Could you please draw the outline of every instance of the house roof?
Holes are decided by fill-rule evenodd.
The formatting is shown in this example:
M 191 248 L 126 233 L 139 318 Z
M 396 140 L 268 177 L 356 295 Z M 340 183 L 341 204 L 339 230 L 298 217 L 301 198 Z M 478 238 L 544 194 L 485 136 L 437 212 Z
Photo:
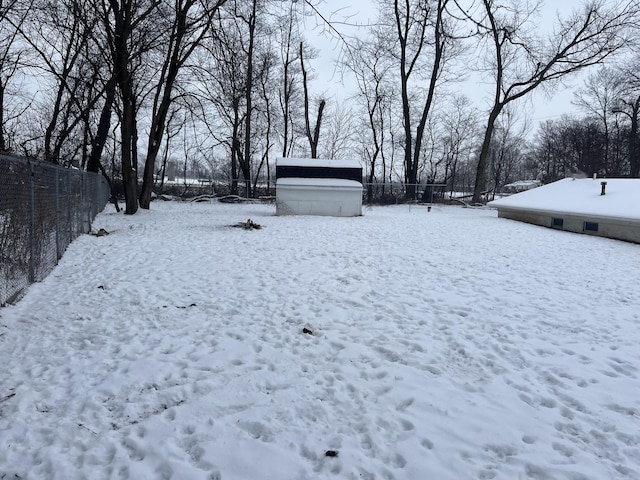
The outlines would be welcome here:
M 505 185 L 504 188 L 513 187 L 518 188 L 522 187 L 527 188 L 533 188 L 537 187 L 541 185 L 541 181 L 539 180 L 521 180 Z
M 489 202 L 489 206 L 499 209 L 538 212 L 550 214 L 576 215 L 585 216 L 613 218 L 621 220 L 640 222 L 640 179 L 620 178 L 602 178 L 598 179 L 584 178 L 580 179 L 568 178 L 543 186 Z M 601 195 L 601 182 L 606 182 L 606 195 Z
M 336 187 L 356 189 L 362 190 L 362 183 L 355 181 L 346 179 L 332 178 L 298 178 L 294 177 L 292 178 L 280 178 L 276 181 L 277 186 L 304 187 L 306 188 L 311 187 Z
M 275 161 L 277 166 L 313 167 L 334 168 L 356 168 L 360 169 L 361 167 L 360 163 L 356 160 L 319 159 L 303 158 L 279 158 Z

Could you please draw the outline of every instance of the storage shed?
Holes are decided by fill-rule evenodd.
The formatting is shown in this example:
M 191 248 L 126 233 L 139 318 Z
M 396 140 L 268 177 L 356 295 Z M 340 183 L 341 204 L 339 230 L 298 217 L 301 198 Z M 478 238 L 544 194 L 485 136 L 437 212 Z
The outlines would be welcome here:
M 282 158 L 276 162 L 276 215 L 314 215 L 337 216 L 357 216 L 362 215 L 362 169 L 358 161 L 344 160 L 338 160 Z
M 580 178 L 569 178 L 490 202 L 489 206 L 497 208 L 499 217 L 506 218 L 566 231 L 581 233 L 640 243 L 640 179 L 618 178 L 602 179 Z

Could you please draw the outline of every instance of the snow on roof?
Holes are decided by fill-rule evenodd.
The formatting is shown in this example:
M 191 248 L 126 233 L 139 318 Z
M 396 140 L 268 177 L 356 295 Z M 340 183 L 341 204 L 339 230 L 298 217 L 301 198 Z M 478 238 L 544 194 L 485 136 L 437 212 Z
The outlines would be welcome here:
M 540 180 L 521 180 L 506 185 L 503 187 L 530 187 L 542 185 Z
M 322 187 L 336 187 L 362 188 L 362 183 L 352 180 L 328 178 L 306 178 L 288 177 L 286 178 L 281 178 L 277 179 L 276 186 L 290 186 L 307 187 L 311 186 Z
M 355 160 L 345 160 L 323 159 L 299 158 L 278 158 L 275 166 L 294 166 L 336 168 L 362 168 L 359 162 Z
M 547 213 L 568 214 L 614 218 L 623 220 L 640 221 L 640 179 L 603 178 L 598 179 L 585 178 L 581 179 L 569 178 L 510 196 L 489 202 L 492 207 L 514 210 L 538 211 Z M 606 182 L 606 195 L 601 195 L 601 182 Z

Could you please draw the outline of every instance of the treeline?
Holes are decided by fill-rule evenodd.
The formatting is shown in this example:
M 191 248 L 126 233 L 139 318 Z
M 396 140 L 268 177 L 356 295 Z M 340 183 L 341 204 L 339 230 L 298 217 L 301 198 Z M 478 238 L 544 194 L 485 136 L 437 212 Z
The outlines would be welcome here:
M 549 181 L 578 170 L 589 174 L 638 176 L 637 145 L 638 69 L 628 65 L 639 22 L 637 0 L 588 1 L 544 30 L 535 20 L 536 7 L 517 1 L 377 0 L 376 17 L 366 26 L 342 7 L 328 14 L 321 0 L 4 0 L 0 3 L 0 150 L 97 172 L 123 183 L 127 214 L 149 206 L 152 192 L 163 181 L 169 162 L 183 164 L 183 172 L 208 170 L 210 177 L 227 178 L 232 193 L 242 185 L 251 196 L 262 182 L 271 182 L 274 159 L 283 155 L 361 159 L 370 186 L 403 183 L 408 197 L 415 198 L 419 183 L 446 183 L 451 190 L 471 190 L 476 201 L 487 191 L 495 191 L 510 180 L 535 176 Z M 562 119 L 542 125 L 534 143 L 529 145 L 520 112 L 535 89 L 556 89 L 564 78 L 605 61 L 609 66 L 606 80 L 593 80 L 580 95 L 586 109 L 606 102 L 582 119 Z M 314 71 L 331 67 L 354 88 L 339 98 L 326 92 L 336 89 L 314 83 Z M 488 107 L 479 110 L 463 92 L 463 81 L 471 74 L 488 87 Z M 332 41 L 339 53 L 335 68 L 321 64 L 312 39 L 322 34 Z
M 640 176 L 638 117 L 640 109 L 640 57 L 636 56 L 632 61 L 613 68 L 603 67 L 589 77 L 577 92 L 575 102 L 586 115 L 580 119 L 565 117 L 559 120 L 543 123 L 538 130 L 534 155 L 539 165 L 536 173 L 543 181 L 553 181 L 575 171 L 583 172 L 590 176 L 594 174 L 610 177 L 630 176 L 636 178 Z
M 489 190 L 492 195 L 500 191 L 504 185 L 520 179 L 538 179 L 546 183 L 571 176 L 628 177 L 639 178 L 640 171 L 638 119 L 640 110 L 640 55 L 617 65 L 600 67 L 586 78 L 582 87 L 575 92 L 573 102 L 582 111 L 582 115 L 566 115 L 536 125 L 536 133 L 530 138 L 525 134 L 528 129 L 527 124 L 516 126 L 510 118 L 511 112 L 506 112 L 499 123 L 490 147 Z

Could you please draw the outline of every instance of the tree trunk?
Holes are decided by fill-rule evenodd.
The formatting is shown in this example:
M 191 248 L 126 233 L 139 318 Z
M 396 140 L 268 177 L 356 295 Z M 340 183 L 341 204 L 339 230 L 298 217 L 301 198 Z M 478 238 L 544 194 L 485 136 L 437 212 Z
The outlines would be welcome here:
M 640 106 L 640 96 L 632 106 L 631 125 L 629 143 L 630 176 L 633 178 L 640 178 L 640 160 L 638 157 L 638 121 Z
M 256 18 L 257 0 L 253 0 L 251 15 L 248 20 L 249 32 L 249 43 L 247 55 L 247 70 L 245 94 L 246 113 L 245 122 L 244 155 L 244 163 L 245 167 L 243 170 L 247 192 L 247 197 L 253 197 L 254 193 L 251 192 L 251 146 L 252 126 L 254 71 L 254 53 Z
M 110 201 L 113 203 L 116 210 L 119 214 L 120 209 L 117 198 L 117 194 L 115 190 L 115 187 L 111 179 L 100 162 L 98 165 L 100 171 L 107 182 L 109 188 L 110 194 Z
M 52 144 L 53 138 L 53 133 L 56 126 L 58 125 L 62 100 L 62 96 L 64 91 L 64 87 L 61 83 L 58 88 L 51 116 L 51 120 L 45 131 L 44 140 L 44 156 L 46 161 L 58 164 L 60 160 L 54 156 Z
M 320 102 L 315 125 L 313 133 L 311 130 L 310 119 L 309 98 L 307 80 L 307 72 L 304 63 L 304 55 L 303 42 L 300 42 L 299 51 L 301 68 L 303 77 L 304 105 L 305 125 L 305 131 L 310 145 L 311 157 L 313 159 L 317 158 L 317 150 L 323 113 L 326 103 L 326 102 L 323 98 Z
M 137 191 L 137 173 L 132 164 L 133 115 L 133 106 L 130 99 L 130 88 L 127 88 L 128 92 L 123 95 L 123 109 L 121 127 L 121 157 L 123 182 L 125 197 L 125 214 L 135 214 L 138 207 L 136 191 Z
M 131 32 L 131 4 L 118 5 L 117 0 L 110 0 L 113 8 L 115 17 L 114 64 L 118 85 L 121 93 L 122 103 L 121 136 L 121 160 L 123 183 L 125 198 L 125 214 L 135 214 L 138 207 L 136 191 L 137 187 L 137 173 L 132 164 L 132 141 L 134 134 L 134 118 L 135 112 L 133 102 L 133 96 L 129 66 L 129 49 L 128 42 Z
M 486 185 L 487 164 L 493 132 L 495 127 L 495 123 L 504 105 L 500 103 L 495 105 L 490 114 L 486 128 L 481 150 L 476 170 L 477 172 L 476 176 L 472 203 L 477 203 L 481 202 L 481 197 Z
M 318 148 L 320 130 L 323 116 L 323 112 L 326 105 L 326 102 L 323 98 L 320 102 L 317 114 L 316 122 L 313 135 L 313 139 L 311 145 L 311 154 L 314 159 L 318 157 L 317 147 Z
M 110 125 L 112 107 L 115 98 L 116 84 L 115 78 L 113 77 L 108 80 L 106 87 L 106 98 L 101 113 L 96 134 L 93 141 L 91 150 L 87 164 L 87 171 L 94 172 L 98 172 L 100 168 L 100 161 L 105 144 L 108 137 Z
M 231 182 L 230 195 L 238 195 L 238 153 L 240 150 L 239 138 L 238 140 L 240 126 L 239 109 L 239 101 L 234 101 L 234 117 L 232 138 L 231 145 Z
M 407 198 L 414 199 L 416 194 L 417 170 L 413 168 L 413 138 L 411 128 L 411 124 L 410 107 L 408 95 L 408 82 L 403 63 L 402 67 L 401 80 L 402 111 L 404 132 L 404 158 L 406 193 Z
M 0 153 L 6 152 L 6 144 L 4 130 L 4 92 L 5 88 L 1 78 L 0 79 Z

